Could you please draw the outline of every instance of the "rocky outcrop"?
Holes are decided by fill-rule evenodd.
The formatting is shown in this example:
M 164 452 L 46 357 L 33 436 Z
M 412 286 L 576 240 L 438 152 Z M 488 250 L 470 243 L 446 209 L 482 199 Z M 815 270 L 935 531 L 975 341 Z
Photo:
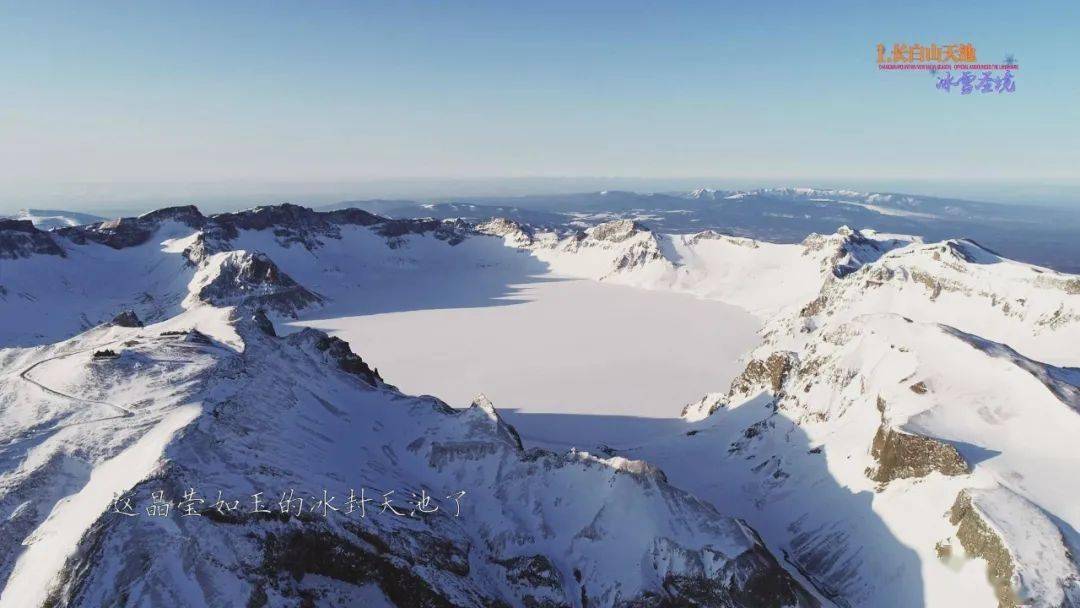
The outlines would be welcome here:
M 986 521 L 972 503 L 972 493 L 963 490 L 957 497 L 949 513 L 949 522 L 958 527 L 957 538 L 964 549 L 971 556 L 985 559 L 987 563 L 987 575 L 993 587 L 999 603 L 999 608 L 1014 608 L 1022 603 L 1013 588 L 1012 583 L 1016 567 L 1012 557 L 1002 538 Z
M 251 321 L 255 328 L 264 334 L 271 337 L 277 337 L 277 335 L 273 323 L 262 309 L 258 309 L 251 314 Z
M 121 218 L 84 226 L 79 226 L 56 229 L 56 232 L 77 244 L 85 244 L 89 242 L 95 242 L 115 249 L 119 249 L 141 245 L 147 242 L 165 221 L 174 221 L 196 229 L 202 228 L 206 223 L 206 217 L 193 205 L 163 208 L 137 217 Z
M 645 230 L 642 226 L 633 220 L 625 219 L 621 219 L 597 225 L 586 232 L 588 238 L 595 241 L 602 241 L 612 243 L 616 243 L 624 241 L 637 233 Z
M 821 604 L 797 584 L 770 553 L 758 545 L 731 559 L 708 546 L 696 551 L 682 547 L 666 539 L 658 540 L 654 557 L 656 569 L 663 578 L 662 586 L 669 596 L 661 597 L 654 594 L 646 594 L 639 598 L 619 604 L 620 608 L 647 608 L 673 606 L 739 606 L 772 607 L 795 606 L 816 607 Z
M 51 255 L 65 257 L 63 249 L 59 247 L 49 234 L 36 228 L 30 220 L 0 219 L 0 259 L 11 259 L 26 258 L 36 254 Z
M 775 394 L 781 391 L 788 377 L 798 364 L 798 357 L 792 352 L 777 352 L 770 355 L 764 360 L 757 359 L 751 360 L 742 373 L 733 380 L 730 388 L 729 395 L 745 395 L 757 390 L 766 389 L 770 390 Z
M 495 236 L 504 237 L 513 247 L 527 247 L 533 244 L 534 240 L 534 232 L 532 228 L 510 219 L 504 218 L 493 218 L 487 222 L 477 225 L 476 229 L 479 233 Z
M 277 586 L 276 592 L 282 595 L 296 597 L 302 605 L 317 605 L 317 596 L 309 596 L 298 583 L 307 575 L 318 575 L 360 587 L 366 584 L 376 584 L 386 598 L 398 606 L 425 606 L 433 608 L 453 608 L 455 603 L 432 587 L 423 577 L 414 572 L 417 556 L 411 555 L 405 560 L 377 537 L 357 531 L 362 541 L 356 542 L 328 531 L 320 532 L 309 530 L 288 530 L 278 534 L 269 534 L 264 545 L 261 572 L 251 574 L 262 577 L 263 587 L 255 586 L 249 605 L 259 605 L 259 591 L 269 585 Z M 425 561 L 424 566 L 439 568 L 438 553 L 432 552 Z
M 538 554 L 529 556 L 521 556 L 505 559 L 492 560 L 505 569 L 506 584 L 512 587 L 526 608 L 569 608 L 575 605 L 565 596 L 563 576 L 546 556 Z
M 307 327 L 299 331 L 279 338 L 285 342 L 346 373 L 357 377 L 369 385 L 394 389 L 385 384 L 377 369 L 368 365 L 361 357 L 354 352 L 348 342 L 316 329 Z M 232 320 L 239 333 L 248 341 L 254 341 L 256 336 L 274 339 L 278 338 L 274 325 L 263 309 L 249 305 L 236 308 Z
M 987 576 L 994 590 L 1000 608 L 1023 606 L 1034 608 L 1074 608 L 1080 605 L 1080 570 L 1060 528 L 1061 524 L 1032 502 L 1008 488 L 1001 485 L 988 488 L 969 488 L 960 492 L 948 514 L 950 522 L 958 527 L 955 536 L 937 544 L 938 556 L 945 560 L 952 559 L 954 541 L 961 546 L 966 557 L 980 558 L 986 561 Z
M 882 483 L 887 483 L 895 479 L 924 477 L 935 471 L 948 476 L 964 475 L 970 472 L 970 467 L 955 447 L 944 442 L 891 428 L 883 423 L 875 435 L 871 449 L 871 454 L 878 463 L 877 467 L 867 471 L 869 478 Z
M 826 254 L 822 261 L 823 270 L 827 270 L 836 278 L 844 278 L 877 259 L 894 248 L 908 244 L 910 241 L 905 240 L 869 238 L 866 234 L 872 234 L 842 226 L 833 235 L 812 234 L 803 239 L 804 255 Z
M 424 234 L 431 233 L 434 238 L 456 245 L 464 240 L 470 232 L 468 225 L 461 221 L 449 220 L 444 221 L 423 219 L 389 219 L 358 209 L 345 209 L 321 212 L 297 205 L 282 205 L 258 207 L 250 210 L 213 216 L 214 223 L 220 227 L 221 238 L 228 240 L 236 237 L 239 230 L 272 230 L 279 242 L 285 246 L 298 244 L 310 250 L 321 247 L 323 238 L 340 239 L 342 226 L 369 226 L 377 233 L 387 238 L 392 247 L 398 238 L 411 234 Z
M 924 477 L 935 471 L 948 476 L 964 475 L 970 473 L 970 466 L 956 448 L 950 444 L 927 437 L 893 428 L 888 422 L 886 414 L 887 402 L 879 396 L 875 404 L 881 417 L 881 423 L 874 437 L 870 451 L 871 456 L 878 462 L 877 466 L 868 468 L 866 473 L 869 478 L 884 484 L 896 479 Z
M 760 248 L 759 241 L 747 238 L 738 237 L 730 234 L 723 233 L 710 229 L 693 234 L 686 238 L 687 245 L 696 245 L 703 241 L 724 241 L 731 244 L 750 249 L 756 249 Z
M 242 251 L 227 253 L 209 263 L 218 267 L 205 269 L 207 277 L 197 290 L 197 298 L 217 306 L 233 306 L 243 304 L 266 309 L 286 316 L 295 317 L 298 310 L 323 302 L 321 297 L 303 287 L 282 271 L 265 254 Z
M 462 220 L 406 219 L 396 220 L 386 220 L 374 228 L 377 233 L 387 238 L 391 247 L 396 247 L 401 245 L 403 237 L 410 235 L 425 235 L 430 233 L 433 238 L 443 241 L 452 246 L 459 244 L 465 240 L 472 231 L 471 226 Z
M 336 363 L 338 368 L 345 372 L 359 377 L 369 384 L 374 385 L 381 383 L 382 379 L 377 369 L 371 367 L 358 355 L 353 352 L 348 343 L 338 338 L 323 333 L 316 341 L 314 345 L 316 349 L 323 352 L 330 359 Z
M 634 244 L 621 254 L 614 262 L 614 269 L 617 271 L 623 271 L 641 267 L 652 261 L 662 260 L 663 256 L 658 245 L 654 239 L 648 240 Z
M 118 314 L 112 319 L 111 324 L 116 326 L 132 328 L 143 327 L 143 323 L 138 317 L 134 310 L 125 310 Z
M 720 393 L 708 393 L 699 400 L 688 404 L 682 410 L 680 416 L 684 419 L 691 422 L 703 420 L 727 405 L 728 400 L 727 395 Z
M 286 247 L 296 244 L 312 250 L 322 246 L 321 238 L 340 238 L 340 225 L 372 226 L 388 220 L 359 209 L 350 209 L 326 212 L 318 212 L 306 207 L 292 204 L 270 205 L 237 212 L 218 214 L 211 218 L 218 239 L 227 241 L 236 238 L 241 230 L 272 230 L 279 243 Z
M 483 394 L 479 394 L 474 399 L 469 408 L 464 411 L 463 415 L 469 418 L 473 424 L 481 427 L 478 434 L 485 434 L 489 435 L 493 433 L 520 452 L 524 451 L 523 443 L 517 430 L 503 419 L 489 399 Z
M 282 246 L 298 245 L 311 250 L 321 247 L 325 238 L 339 239 L 343 225 L 373 227 L 378 233 L 391 239 L 410 234 L 430 234 L 453 245 L 459 243 L 471 233 L 469 226 L 461 221 L 416 220 L 412 219 L 390 220 L 359 209 L 343 209 L 323 212 L 293 204 L 254 207 L 248 210 L 205 216 L 193 205 L 161 209 L 138 217 L 121 218 L 89 225 L 60 228 L 55 232 L 77 244 L 95 242 L 117 249 L 145 244 L 165 221 L 177 222 L 202 232 L 197 243 L 184 253 L 195 265 L 208 255 L 231 249 L 230 243 L 242 230 L 271 231 Z
M 359 209 L 348 209 L 323 212 L 318 212 L 306 207 L 288 203 L 279 205 L 261 206 L 242 211 L 213 215 L 214 222 L 222 226 L 227 226 L 234 230 L 263 230 L 281 227 L 287 227 L 298 231 L 325 232 L 333 226 L 348 225 L 370 226 L 386 220 L 381 217 Z

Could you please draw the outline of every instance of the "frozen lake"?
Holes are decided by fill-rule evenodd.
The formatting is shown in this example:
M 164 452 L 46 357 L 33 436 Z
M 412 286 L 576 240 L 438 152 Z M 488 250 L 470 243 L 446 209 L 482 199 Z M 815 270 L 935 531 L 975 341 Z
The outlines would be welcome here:
M 527 438 L 553 444 L 573 443 L 576 437 L 605 438 L 623 443 L 682 422 L 655 420 L 677 418 L 683 406 L 710 391 L 724 391 L 741 368 L 737 359 L 757 343 L 758 319 L 735 307 L 680 294 L 638 289 L 583 280 L 544 278 L 514 285 L 507 296 L 483 305 L 442 308 L 427 306 L 405 311 L 335 317 L 330 309 L 320 319 L 301 322 L 344 338 L 391 383 L 408 393 L 436 395 L 456 407 L 466 407 L 477 393 L 484 393 Z M 379 300 L 405 302 L 418 293 L 427 298 L 462 277 L 422 275 L 422 284 L 397 282 L 379 286 Z

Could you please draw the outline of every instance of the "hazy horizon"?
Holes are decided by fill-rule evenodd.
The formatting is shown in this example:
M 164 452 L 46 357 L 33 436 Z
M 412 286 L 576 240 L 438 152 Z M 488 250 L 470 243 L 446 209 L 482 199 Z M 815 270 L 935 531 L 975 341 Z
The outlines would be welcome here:
M 332 182 L 262 182 L 112 183 L 0 184 L 0 215 L 10 215 L 27 208 L 64 210 L 108 216 L 140 213 L 166 206 L 192 204 L 209 213 L 234 210 L 260 205 L 288 202 L 310 206 L 317 206 L 353 200 L 396 199 L 435 202 L 449 201 L 459 198 L 536 196 L 615 190 L 625 190 L 643 193 L 685 191 L 701 188 L 724 190 L 747 190 L 760 188 L 799 187 L 850 189 L 866 192 L 887 192 L 1005 204 L 1073 208 L 1080 209 L 1080 184 L 1044 181 L 1034 182 L 1010 180 L 889 180 L 793 177 L 787 179 L 691 177 L 666 178 L 660 177 L 536 176 L 524 177 L 462 178 L 424 177 Z

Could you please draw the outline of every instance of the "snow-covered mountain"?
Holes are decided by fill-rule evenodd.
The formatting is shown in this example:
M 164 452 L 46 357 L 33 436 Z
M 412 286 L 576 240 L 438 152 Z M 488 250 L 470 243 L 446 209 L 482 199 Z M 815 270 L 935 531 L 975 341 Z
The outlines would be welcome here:
M 646 463 L 573 451 L 561 454 L 528 448 L 482 396 L 467 410 L 454 410 L 436 398 L 402 395 L 344 342 L 310 328 L 279 338 L 272 322 L 325 301 L 281 270 L 266 253 L 233 247 L 259 244 L 296 266 L 347 245 L 351 263 L 393 266 L 413 246 L 448 250 L 465 240 L 467 229 L 451 222 L 394 222 L 359 212 L 317 213 L 291 206 L 210 217 L 186 207 L 65 231 L 44 234 L 22 224 L 5 226 L 8 246 L 3 269 L 3 342 L 14 347 L 0 350 L 3 479 L 0 492 L 4 534 L 2 605 L 202 605 L 595 606 L 658 605 L 676 600 L 721 605 L 819 605 L 764 546 L 753 528 L 667 482 L 662 472 Z M 130 305 L 134 310 L 98 325 L 112 311 Z
M 687 191 L 649 193 L 609 190 L 588 193 L 507 197 L 467 198 L 441 203 L 362 201 L 345 204 L 396 217 L 458 218 L 481 223 L 500 216 L 535 226 L 584 228 L 612 220 L 627 219 L 643 222 L 661 233 L 690 234 L 707 230 L 777 243 L 799 243 L 811 233 L 831 234 L 841 226 L 873 227 L 879 231 L 921 236 L 929 242 L 963 237 L 975 239 L 1009 258 L 1072 273 L 1080 272 L 1080 242 L 1074 237 L 1080 229 L 1080 211 L 1075 207 L 1043 207 L 986 203 L 973 200 L 887 192 L 868 192 L 835 188 L 787 187 L 734 190 L 703 188 Z
M 914 238 L 843 229 L 833 235 L 812 235 L 799 245 L 776 245 L 716 234 L 658 235 L 623 221 L 568 239 L 526 232 L 502 221 L 481 227 L 575 275 L 652 289 L 675 290 L 736 304 L 765 318 L 762 344 L 746 357 L 746 368 L 725 392 L 710 393 L 683 410 L 688 429 L 641 445 L 606 444 L 613 453 L 648 460 L 700 496 L 735 509 L 823 593 L 839 605 L 1008 605 L 1071 606 L 1080 602 L 1080 578 L 1075 559 L 1080 518 L 1070 473 L 1080 458 L 1070 444 L 1080 431 L 1080 277 L 1007 260 L 969 240 L 926 243 Z M 617 245 L 595 233 L 618 234 Z
M 0 525 L 1 606 L 98 605 L 730 606 L 1080 605 L 1077 492 L 1069 477 L 1080 461 L 1068 441 L 1080 431 L 1080 277 L 1008 260 L 967 239 L 941 241 L 848 228 L 781 245 L 714 232 L 662 235 L 629 218 L 574 230 L 532 226 L 514 221 L 392 220 L 353 208 L 320 212 L 286 204 L 208 217 L 191 206 L 46 232 L 23 220 L 0 223 Z M 744 357 L 742 373 L 685 408 L 682 422 L 642 441 L 598 435 L 595 448 L 549 451 L 533 446 L 482 395 L 466 410 L 397 390 L 360 345 L 293 323 L 296 317 L 385 314 L 403 306 L 437 308 L 502 297 L 503 281 L 476 280 L 451 293 L 417 288 L 408 302 L 387 300 L 384 288 L 426 275 L 497 277 L 512 263 L 549 276 L 689 294 L 738 306 L 762 320 L 761 343 Z

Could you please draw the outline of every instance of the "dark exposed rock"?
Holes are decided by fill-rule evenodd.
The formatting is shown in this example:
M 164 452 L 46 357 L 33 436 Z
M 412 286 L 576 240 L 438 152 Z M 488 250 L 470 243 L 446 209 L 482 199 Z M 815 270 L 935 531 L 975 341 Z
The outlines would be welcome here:
M 1012 557 L 1002 540 L 985 521 L 973 506 L 970 494 L 966 491 L 960 491 L 949 513 L 950 523 L 958 525 L 957 538 L 966 552 L 970 555 L 987 560 L 987 574 L 994 588 L 1000 608 L 1012 608 L 1020 604 L 1020 600 L 1012 587 L 1011 582 L 1015 568 Z
M 383 222 L 386 219 L 361 209 L 351 208 L 322 212 L 331 223 L 342 225 L 349 225 L 368 226 Z
M 124 310 L 112 319 L 111 324 L 116 326 L 132 328 L 143 327 L 144 325 L 133 310 Z
M 621 219 L 600 224 L 592 228 L 588 233 L 588 238 L 592 240 L 604 241 L 614 243 L 623 241 L 638 233 L 646 230 L 641 224 L 629 219 Z
M 573 605 L 565 598 L 562 576 L 546 556 L 537 554 L 493 561 L 505 568 L 507 583 L 516 588 L 521 597 L 523 605 L 527 608 L 568 608 Z
M 322 301 L 321 297 L 300 285 L 277 267 L 269 257 L 261 253 L 237 252 L 221 262 L 220 270 L 213 280 L 202 287 L 198 294 L 199 298 L 218 306 L 245 304 L 265 308 L 284 315 L 295 317 L 298 310 Z
M 912 270 L 910 274 L 912 280 L 923 285 L 930 291 L 930 300 L 936 300 L 942 293 L 945 289 L 945 285 L 936 278 L 929 274 L 918 270 Z
M 728 449 L 728 454 L 733 454 L 745 451 L 751 445 L 759 440 L 766 431 L 775 427 L 775 423 L 770 416 L 769 418 L 758 421 L 744 429 L 742 437 L 731 443 Z
M 352 351 L 348 343 L 339 338 L 330 336 L 322 332 L 317 332 L 314 345 L 316 349 L 325 353 L 331 360 L 335 361 L 340 369 L 348 373 L 358 376 L 369 384 L 374 385 L 383 380 L 376 370 L 368 366 L 361 358 Z
M 202 227 L 206 221 L 206 218 L 195 205 L 191 205 L 167 207 L 150 212 L 138 217 L 143 221 L 159 222 L 171 220 L 182 223 L 194 228 Z
M 262 206 L 238 212 L 219 214 L 212 217 L 217 237 L 224 240 L 229 240 L 238 236 L 240 230 L 273 230 L 275 236 L 282 245 L 287 247 L 293 244 L 298 244 L 310 250 L 320 247 L 322 243 L 320 238 L 340 238 L 340 225 L 370 226 L 386 220 L 362 210 L 350 209 L 327 212 L 318 212 L 308 208 L 292 204 L 282 204 L 271 206 Z
M 678 608 L 698 606 L 777 608 L 793 606 L 808 607 L 817 607 L 821 604 L 803 589 L 779 564 L 775 558 L 760 544 L 729 561 L 715 576 L 697 575 L 693 576 L 668 574 L 664 577 L 663 586 L 667 596 L 649 593 L 633 600 L 616 604 L 622 608 Z
M 832 254 L 825 262 L 826 267 L 835 278 L 843 278 L 854 273 L 865 265 L 876 260 L 899 243 L 895 241 L 880 241 L 866 237 L 861 231 L 842 226 L 835 235 L 810 234 L 802 243 L 805 253 L 831 250 Z
M 425 234 L 430 232 L 434 238 L 447 242 L 451 246 L 456 245 L 464 241 L 471 229 L 468 224 L 460 220 L 448 220 L 444 221 L 429 219 L 404 219 L 400 220 L 384 220 L 374 231 L 389 239 L 396 239 L 411 234 Z
M 614 262 L 614 268 L 618 271 L 631 269 L 640 267 L 650 261 L 663 259 L 663 256 L 658 246 L 653 242 L 647 242 L 643 243 L 637 243 L 633 245 L 620 255 Z
M 875 435 L 871 449 L 871 454 L 878 462 L 878 466 L 868 471 L 869 477 L 875 481 L 886 483 L 895 479 L 918 477 L 924 477 L 934 470 L 949 476 L 963 475 L 971 472 L 968 464 L 954 446 L 934 439 L 897 430 L 889 427 L 883 422 Z
M 212 340 L 205 334 L 195 329 L 188 330 L 169 330 L 161 332 L 159 335 L 163 337 L 176 337 L 184 342 L 198 344 L 211 344 Z
M 256 328 L 268 336 L 272 337 L 276 337 L 277 335 L 273 324 L 262 309 L 257 309 L 252 315 L 252 321 Z
M 314 574 L 356 585 L 375 583 L 394 605 L 433 608 L 453 608 L 454 604 L 436 591 L 407 565 L 386 555 L 374 552 L 357 543 L 330 533 L 303 530 L 289 532 L 278 536 L 270 535 L 266 540 L 263 561 L 263 576 L 274 577 L 279 573 L 288 574 L 298 582 L 306 574 Z M 335 559 L 326 559 L 326 555 L 334 555 Z
M 315 211 L 309 208 L 293 204 L 280 204 L 282 205 L 262 206 L 243 211 L 214 215 L 212 219 L 217 223 L 234 229 L 261 230 L 277 227 L 290 227 L 296 229 L 326 230 L 333 225 L 353 225 L 368 226 L 386 221 L 385 219 L 360 209 L 347 209 L 324 212 Z
M 745 394 L 759 388 L 767 388 L 776 393 L 780 392 L 788 376 L 798 362 L 795 353 L 785 352 L 777 352 L 770 355 L 764 360 L 753 359 L 740 375 L 733 380 L 729 395 Z
M 921 381 L 913 384 L 909 387 L 911 391 L 917 394 L 924 394 L 928 392 L 928 388 L 925 382 Z
M 175 221 L 197 229 L 204 226 L 206 219 L 196 207 L 190 205 L 164 208 L 137 217 L 121 218 L 84 226 L 59 228 L 55 232 L 78 244 L 84 244 L 88 242 L 96 242 L 117 249 L 141 245 L 147 242 L 164 221 Z
M 58 246 L 50 234 L 37 229 L 30 220 L 0 219 L 0 259 L 12 259 L 25 258 L 35 254 L 55 255 L 65 257 L 63 249 Z
M 184 342 L 198 344 L 211 344 L 212 342 L 211 338 L 202 332 L 196 329 L 193 329 L 184 333 L 183 338 L 182 338 Z
M 867 238 L 860 231 L 848 231 L 845 237 L 831 261 L 833 268 L 833 274 L 838 278 L 842 278 L 858 270 L 865 263 L 856 252 L 861 248 L 871 249 L 880 256 L 880 252 L 877 242 Z M 842 228 L 840 234 L 844 233 Z M 877 256 L 873 256 L 875 260 Z
M 238 236 L 238 230 L 272 230 L 280 243 L 284 245 L 299 244 L 310 250 L 316 249 L 322 245 L 322 238 L 340 238 L 342 226 L 371 226 L 381 235 L 391 239 L 411 234 L 424 234 L 430 232 L 436 238 L 455 245 L 463 241 L 470 229 L 464 222 L 421 219 L 390 220 L 359 209 L 345 209 L 321 212 L 293 204 L 278 205 L 258 207 L 250 210 L 213 216 L 214 236 L 218 241 L 228 241 Z
M 221 232 L 215 225 L 204 230 L 197 235 L 193 243 L 186 248 L 182 254 L 191 266 L 197 266 L 203 262 L 213 254 L 228 251 L 230 247 L 229 241 L 221 236 Z
M 434 237 L 453 245 L 462 242 L 472 231 L 466 223 L 459 221 L 416 220 L 412 219 L 390 220 L 359 209 L 344 209 L 322 212 L 293 204 L 256 207 L 248 210 L 205 216 L 193 205 L 165 208 L 137 217 L 122 218 L 84 226 L 59 228 L 55 232 L 77 244 L 96 242 L 117 249 L 145 244 L 164 221 L 176 221 L 202 231 L 202 235 L 184 254 L 189 260 L 197 264 L 208 255 L 231 249 L 229 242 L 239 236 L 240 230 L 272 230 L 279 243 L 286 247 L 297 244 L 311 250 L 321 247 L 323 238 L 340 239 L 342 226 L 378 226 L 377 232 L 389 238 L 412 234 L 433 233 Z M 4 250 L 0 239 L 0 254 Z
M 824 294 L 819 296 L 804 306 L 800 311 L 800 315 L 803 317 L 811 317 L 816 315 L 823 311 L 828 303 L 828 299 Z

